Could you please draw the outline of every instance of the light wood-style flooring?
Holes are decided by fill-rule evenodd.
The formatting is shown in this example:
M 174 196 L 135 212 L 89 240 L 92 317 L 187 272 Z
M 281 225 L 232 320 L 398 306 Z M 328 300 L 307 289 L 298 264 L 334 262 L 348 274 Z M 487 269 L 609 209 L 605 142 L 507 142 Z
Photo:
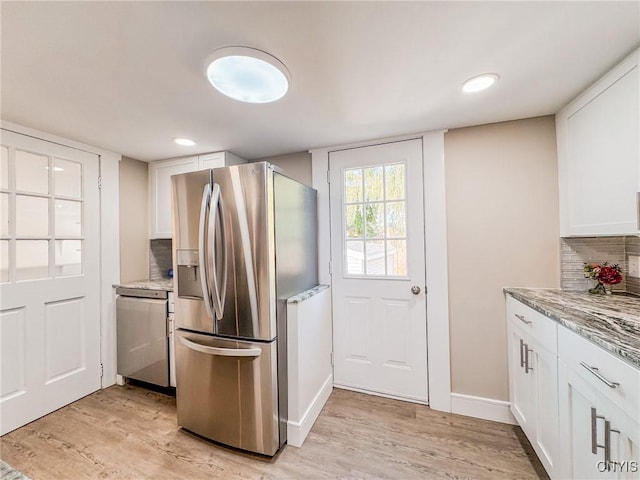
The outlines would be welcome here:
M 286 446 L 273 460 L 244 453 L 215 444 L 176 427 L 175 398 L 135 386 L 111 387 L 93 394 L 2 437 L 0 441 L 0 457 L 35 480 L 64 479 L 299 479 L 399 479 L 403 480 L 441 478 L 500 479 L 544 479 L 544 472 L 519 428 L 507 425 L 434 411 L 424 406 L 335 389 L 301 449 Z

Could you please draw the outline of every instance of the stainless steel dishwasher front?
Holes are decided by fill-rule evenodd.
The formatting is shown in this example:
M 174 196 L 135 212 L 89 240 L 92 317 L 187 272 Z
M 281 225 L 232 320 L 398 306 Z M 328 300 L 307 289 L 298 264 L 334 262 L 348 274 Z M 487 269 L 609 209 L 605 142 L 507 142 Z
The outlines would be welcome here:
M 124 288 L 117 288 L 117 366 L 118 374 L 124 377 L 138 380 L 165 387 L 169 385 L 169 334 L 167 320 L 167 291 Z

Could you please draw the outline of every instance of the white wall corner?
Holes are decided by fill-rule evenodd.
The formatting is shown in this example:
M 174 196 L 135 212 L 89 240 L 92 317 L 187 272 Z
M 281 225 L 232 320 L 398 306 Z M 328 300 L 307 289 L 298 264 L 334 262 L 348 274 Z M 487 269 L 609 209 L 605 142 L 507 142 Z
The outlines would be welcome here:
M 120 282 L 119 196 L 119 166 L 121 155 L 103 151 L 100 155 L 101 197 L 101 328 L 101 359 L 103 366 L 102 388 L 106 388 L 116 383 L 117 364 L 116 339 L 116 319 L 115 294 L 112 285 Z
M 446 130 L 423 133 L 423 161 L 425 217 L 425 245 L 427 300 L 427 339 L 428 361 L 429 404 L 434 410 L 451 412 L 451 384 L 450 361 L 448 279 L 447 233 L 446 214 L 445 173 L 444 135 Z
M 331 239 L 330 234 L 330 199 L 328 178 L 329 162 L 329 149 L 322 149 L 320 150 L 310 150 L 312 157 L 312 187 L 317 190 L 318 226 L 318 253 L 319 283 L 324 284 L 331 285 L 331 277 L 329 268 L 329 264 L 331 259 L 330 244 Z
M 510 410 L 510 402 L 455 393 L 451 393 L 451 413 L 508 424 L 517 425 L 516 421 Z

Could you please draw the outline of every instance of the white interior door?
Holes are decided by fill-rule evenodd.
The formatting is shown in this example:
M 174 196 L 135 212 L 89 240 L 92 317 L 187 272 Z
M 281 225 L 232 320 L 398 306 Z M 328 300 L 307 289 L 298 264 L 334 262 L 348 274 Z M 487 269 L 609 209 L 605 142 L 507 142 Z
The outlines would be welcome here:
M 412 140 L 332 152 L 329 157 L 330 177 L 332 277 L 334 340 L 334 381 L 336 385 L 420 401 L 428 402 L 427 377 L 427 350 L 422 151 L 422 140 Z
M 1 134 L 0 193 L 0 358 L 1 362 L 0 395 L 0 432 L 4 434 L 99 389 L 101 385 L 100 370 L 99 248 L 99 198 L 98 183 L 99 159 L 97 155 L 3 130 Z

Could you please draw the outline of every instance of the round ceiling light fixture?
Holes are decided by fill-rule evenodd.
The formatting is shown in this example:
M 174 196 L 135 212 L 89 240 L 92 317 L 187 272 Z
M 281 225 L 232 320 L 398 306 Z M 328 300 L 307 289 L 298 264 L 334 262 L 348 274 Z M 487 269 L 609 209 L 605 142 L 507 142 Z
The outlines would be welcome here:
M 186 138 L 183 138 L 177 137 L 173 139 L 174 143 L 175 143 L 182 146 L 195 146 L 196 142 L 190 139 Z
M 496 83 L 500 79 L 499 75 L 492 73 L 486 73 L 471 78 L 464 82 L 462 88 L 463 92 L 468 93 L 475 93 L 487 89 Z
M 225 47 L 215 51 L 207 60 L 206 75 L 210 83 L 221 93 L 233 99 L 249 103 L 270 103 L 282 98 L 288 90 L 290 83 L 290 75 L 285 65 L 276 58 L 263 51 L 247 47 Z

